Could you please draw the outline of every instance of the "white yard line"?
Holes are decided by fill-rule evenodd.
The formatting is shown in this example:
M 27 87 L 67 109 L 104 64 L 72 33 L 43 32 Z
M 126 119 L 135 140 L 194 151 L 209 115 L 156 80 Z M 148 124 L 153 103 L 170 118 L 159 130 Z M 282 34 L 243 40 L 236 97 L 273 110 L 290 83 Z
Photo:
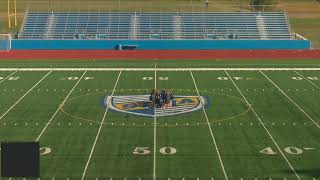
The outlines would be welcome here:
M 154 71 L 154 68 L 18 68 L 0 68 L 0 71 L 18 71 L 16 70 L 23 71 L 51 71 L 49 70 L 58 71 Z M 257 71 L 261 70 L 268 71 L 291 71 L 294 67 L 289 67 L 287 68 L 157 68 L 157 71 L 225 71 L 223 70 L 232 71 Z M 301 71 L 320 71 L 320 68 L 294 68 L 295 69 Z
M 320 87 L 308 79 L 306 78 L 301 74 L 294 69 L 292 69 L 295 73 L 302 77 L 303 79 L 307 81 L 315 87 L 319 89 L 320 89 Z
M 84 180 L 85 179 L 85 175 L 90 162 L 92 156 L 98 139 L 103 125 L 109 108 L 109 106 L 111 102 L 110 102 L 112 98 L 116 88 L 122 72 L 121 70 L 119 73 L 115 84 L 113 90 L 109 99 L 106 103 L 106 109 L 103 116 L 101 123 L 96 136 L 89 156 L 85 167 L 83 172 L 81 180 Z
M 247 104 L 248 105 L 249 105 L 252 111 L 267 133 L 272 141 L 273 141 L 274 145 L 276 146 L 278 150 L 289 166 L 297 178 L 297 179 L 301 180 L 300 176 L 297 174 L 296 170 L 295 170 L 290 162 L 283 152 L 278 144 L 272 135 L 266 127 L 256 112 L 247 99 L 243 94 L 239 88 L 231 77 L 227 71 L 225 71 L 225 72 L 233 84 L 236 88 L 237 90 L 243 98 Z
M 17 70 L 13 72 L 5 78 L 0 81 L 0 84 L 6 80 L 10 77 L 17 72 L 19 71 Z
M 154 111 L 154 131 L 153 135 L 154 140 L 153 159 L 153 180 L 156 180 L 156 151 L 157 153 L 156 148 L 156 138 L 157 130 L 156 121 L 156 117 L 157 111 L 155 106 Z M 155 65 L 154 74 L 155 78 L 154 87 L 156 91 L 157 88 L 157 72 L 156 63 Z
M 31 88 L 19 99 L 3 114 L 0 118 L 0 120 L 15 107 L 23 98 L 27 95 L 40 83 L 52 72 L 52 70 L 50 71 L 44 76 Z
M 49 120 L 46 125 L 41 132 L 37 138 L 36 141 L 40 141 L 38 140 L 40 139 L 42 135 L 50 124 L 51 122 L 55 117 L 61 108 L 62 106 L 63 108 L 64 104 L 68 98 L 74 90 L 79 83 L 86 73 L 88 71 L 85 71 L 74 86 L 73 87 L 63 101 L 53 115 Z
M 214 134 L 212 130 L 211 125 L 208 118 L 205 108 L 205 107 L 202 101 L 200 101 L 207 123 L 212 139 L 213 142 L 219 159 L 220 163 L 225 179 L 226 180 L 228 180 L 228 177 L 221 157 L 220 154 L 216 141 Z M 200 94 L 195 80 L 193 74 L 191 70 L 190 69 L 190 73 L 195 87 L 197 92 L 198 97 L 200 100 Z
M 320 128 L 320 125 L 309 116 L 300 106 L 287 95 L 284 91 L 269 78 L 266 74 L 261 71 L 259 72 L 270 82 L 286 97 L 302 112 L 319 128 Z

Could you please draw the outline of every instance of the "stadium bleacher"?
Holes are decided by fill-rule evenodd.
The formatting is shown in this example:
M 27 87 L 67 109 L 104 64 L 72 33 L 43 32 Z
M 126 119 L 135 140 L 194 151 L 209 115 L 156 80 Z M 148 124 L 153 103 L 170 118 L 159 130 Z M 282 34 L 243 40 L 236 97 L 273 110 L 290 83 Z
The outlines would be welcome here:
M 212 13 L 127 13 L 105 12 L 53 12 L 49 13 L 45 12 L 27 12 L 19 35 L 19 39 L 292 39 L 293 37 L 285 12 L 252 12 Z

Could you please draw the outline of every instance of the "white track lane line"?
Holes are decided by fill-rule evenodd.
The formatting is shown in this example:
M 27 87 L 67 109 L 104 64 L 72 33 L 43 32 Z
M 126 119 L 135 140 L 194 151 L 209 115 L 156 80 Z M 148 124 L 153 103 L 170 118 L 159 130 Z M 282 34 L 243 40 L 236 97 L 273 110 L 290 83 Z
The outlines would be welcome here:
M 83 172 L 81 180 L 84 180 L 85 179 L 85 175 L 90 162 L 92 156 L 99 136 L 103 125 L 109 108 L 109 106 L 111 102 L 110 102 L 112 98 L 116 88 L 122 72 L 121 70 L 119 73 L 115 84 L 113 90 L 109 99 L 106 103 L 106 109 L 103 116 L 102 120 L 100 124 L 100 126 L 94 141 L 93 145 L 91 149 L 90 154 L 87 161 L 86 165 Z
M 63 101 L 53 115 L 49 120 L 46 125 L 36 139 L 36 141 L 40 141 L 38 140 L 40 139 L 42 135 L 50 124 L 51 122 L 55 117 L 59 111 L 66 101 L 71 94 L 82 79 L 86 73 L 88 71 L 85 71 L 74 86 L 73 87 Z
M 154 144 L 153 153 L 154 151 L 153 156 L 153 180 L 156 180 L 156 137 L 157 129 L 156 122 L 157 118 L 156 120 L 157 113 L 156 106 L 154 109 L 154 129 L 153 138 Z M 154 78 L 155 80 L 154 85 L 155 91 L 157 88 L 157 70 L 156 65 L 155 63 L 154 74 L 155 78 Z
M 31 88 L 19 99 L 3 114 L 0 118 L 0 120 L 15 107 L 23 98 L 27 95 L 40 83 L 52 72 L 52 70 L 50 71 L 44 76 Z
M 290 162 L 283 152 L 278 144 L 272 135 L 266 127 L 263 122 L 258 115 L 247 99 L 243 94 L 232 78 L 226 70 L 225 72 L 231 81 L 245 101 L 250 107 L 252 111 L 267 133 L 272 141 L 273 141 L 274 145 L 276 146 L 278 150 L 289 166 L 297 178 L 299 180 L 301 180 L 300 176 L 297 174 L 296 170 L 295 170 Z
M 300 106 L 287 95 L 284 91 L 269 78 L 266 74 L 261 71 L 259 72 L 270 82 L 286 97 L 302 112 L 319 128 L 320 128 L 320 125 L 315 122 Z
M 216 141 L 214 134 L 212 130 L 211 125 L 208 118 L 204 105 L 202 101 L 200 101 L 207 123 L 212 139 L 213 142 L 218 156 L 221 167 L 225 178 L 225 180 L 228 180 L 228 177 L 221 157 L 220 154 Z M 191 70 L 190 69 L 190 73 L 195 87 L 197 92 L 198 97 L 200 100 L 200 95 L 195 79 Z
M 5 78 L 0 81 L 0 84 L 6 80 L 10 77 L 17 72 L 19 71 L 17 70 L 15 71 L 9 75 Z
M 308 79 L 306 78 L 301 74 L 294 69 L 292 69 L 295 73 L 302 77 L 303 79 L 307 81 L 315 87 L 319 89 L 320 89 L 320 87 Z

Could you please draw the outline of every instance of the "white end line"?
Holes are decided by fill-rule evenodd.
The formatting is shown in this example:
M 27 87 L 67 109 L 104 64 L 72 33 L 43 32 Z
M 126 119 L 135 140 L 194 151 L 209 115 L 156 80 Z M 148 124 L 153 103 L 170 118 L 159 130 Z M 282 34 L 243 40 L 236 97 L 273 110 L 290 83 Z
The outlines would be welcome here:
M 70 91 L 61 104 L 50 119 L 49 120 L 46 125 L 37 138 L 36 141 L 40 141 L 38 140 L 40 139 L 42 135 L 45 131 L 51 122 L 55 117 L 68 98 L 74 90 L 79 83 L 86 73 L 88 71 L 85 71 L 82 75 L 77 82 Z
M 99 136 L 103 125 L 106 117 L 106 115 L 108 111 L 110 102 L 112 98 L 116 88 L 122 72 L 121 70 L 118 75 L 117 79 L 112 92 L 110 97 L 106 104 L 106 109 L 103 116 L 102 121 L 101 121 L 99 129 L 96 136 L 89 156 L 84 170 L 82 176 L 81 180 L 84 180 L 86 172 L 88 167 L 93 153 Z
M 0 120 L 9 112 L 27 95 L 40 83 L 52 72 L 52 70 L 50 71 L 43 77 L 31 88 L 18 100 L 0 117 Z
M 206 111 L 204 105 L 202 101 L 200 101 L 205 116 L 208 126 L 212 139 L 213 142 L 219 159 L 225 179 L 226 180 L 228 180 L 228 177 L 221 157 L 220 154 L 216 141 L 215 137 L 210 124 Z M 195 80 L 193 74 L 191 70 L 190 69 L 190 73 L 195 87 L 197 92 L 198 97 L 200 100 L 200 94 Z
M 157 111 L 155 106 L 154 109 L 154 130 L 153 137 L 154 135 L 153 139 L 154 143 L 153 153 L 154 151 L 153 156 L 153 180 L 156 180 L 156 135 L 157 131 L 156 122 L 156 117 Z M 156 63 L 155 65 L 154 74 L 155 78 L 154 87 L 156 91 L 157 88 L 157 74 Z
M 264 124 L 256 112 L 250 104 L 246 98 L 236 84 L 232 78 L 226 70 L 225 72 L 233 84 L 236 88 L 237 90 L 246 102 L 250 107 L 252 111 L 267 133 L 277 148 L 280 153 L 283 157 L 291 169 L 294 173 L 297 178 L 297 179 L 301 180 L 300 176 L 298 175 L 296 171 L 293 167 L 292 165 L 283 152 L 280 147 L 277 143 L 274 138 Z
M 19 68 L 19 71 L 47 71 L 51 70 L 56 71 L 104 71 L 147 71 L 153 72 L 155 68 L 52 68 Z M 222 71 L 226 70 L 239 71 L 257 71 L 261 70 L 268 71 L 288 71 L 292 70 L 293 67 L 283 68 L 185 68 L 173 67 L 171 68 L 157 68 L 157 71 L 191 71 Z M 295 68 L 296 70 L 309 71 L 320 71 L 320 68 Z M 0 71 L 15 71 L 18 69 L 16 68 L 0 68 Z
M 278 86 L 264 73 L 260 70 L 258 71 L 267 79 L 285 96 L 292 102 L 295 106 L 309 118 L 319 129 L 320 127 L 320 125 L 315 122 L 302 108 L 287 95 L 282 89 Z
M 294 69 L 292 69 L 295 73 L 301 76 L 302 78 L 310 83 L 315 87 L 319 89 L 320 89 L 320 87 L 317 85 L 313 83 L 313 82 L 306 78 L 301 74 Z
M 0 81 L 0 84 L 6 80 L 10 77 L 17 72 L 19 71 L 17 70 L 15 71 L 9 75 L 5 78 Z

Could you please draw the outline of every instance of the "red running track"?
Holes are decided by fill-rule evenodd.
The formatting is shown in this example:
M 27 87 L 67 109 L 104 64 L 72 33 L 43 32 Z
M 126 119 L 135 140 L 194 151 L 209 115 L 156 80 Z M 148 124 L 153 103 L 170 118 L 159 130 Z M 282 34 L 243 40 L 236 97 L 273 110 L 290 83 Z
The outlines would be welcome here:
M 222 59 L 320 59 L 320 49 L 318 50 L 125 50 L 121 51 L 113 50 L 20 50 L 4 51 L 0 51 L 0 59 L 101 59 L 116 60 L 120 59 L 129 60 L 141 59 L 141 60 L 164 59 L 170 59 L 174 60 L 178 59 L 191 60 Z

